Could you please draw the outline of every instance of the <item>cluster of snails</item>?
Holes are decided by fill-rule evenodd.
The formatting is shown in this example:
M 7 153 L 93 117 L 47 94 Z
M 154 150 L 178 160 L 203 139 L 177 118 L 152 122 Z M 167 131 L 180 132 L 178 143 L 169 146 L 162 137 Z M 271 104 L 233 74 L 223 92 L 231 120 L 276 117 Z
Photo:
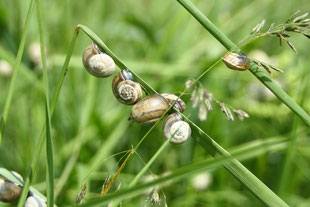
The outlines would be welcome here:
M 23 187 L 19 184 L 11 180 L 0 174 L 0 202 L 4 202 L 8 203 L 16 201 L 20 196 L 22 192 Z M 29 192 L 26 200 L 25 203 L 24 207 L 46 207 L 47 205 L 45 200 L 31 192 Z M 17 173 L 12 171 L 12 174 L 22 181 L 22 177 Z
M 112 82 L 112 90 L 115 97 L 120 103 L 128 105 L 133 105 L 131 112 L 130 119 L 135 121 L 143 125 L 151 125 L 158 121 L 169 108 L 172 104 L 175 109 L 181 113 L 185 110 L 186 106 L 184 102 L 180 98 L 173 94 L 153 94 L 143 98 L 143 92 L 145 89 L 138 83 L 133 80 L 133 76 L 131 72 L 126 70 L 121 70 L 114 78 Z M 97 77 L 107 77 L 113 74 L 115 70 L 115 64 L 112 58 L 106 54 L 102 52 L 96 44 L 92 42 L 85 50 L 83 54 L 83 65 L 89 73 Z M 188 140 L 191 135 L 191 129 L 188 123 L 182 120 L 182 117 L 177 112 L 169 115 L 166 119 L 163 126 L 163 134 L 168 139 L 170 138 L 171 143 L 175 143 L 179 144 Z

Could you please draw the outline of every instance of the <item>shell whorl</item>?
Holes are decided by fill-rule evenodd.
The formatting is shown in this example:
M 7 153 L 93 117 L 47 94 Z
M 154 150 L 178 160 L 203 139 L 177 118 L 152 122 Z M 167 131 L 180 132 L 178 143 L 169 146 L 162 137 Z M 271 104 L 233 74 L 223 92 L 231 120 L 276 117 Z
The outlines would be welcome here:
M 166 119 L 163 126 L 163 133 L 166 139 L 169 139 L 171 136 L 171 138 L 170 142 L 176 144 L 180 144 L 185 142 L 190 138 L 191 134 L 191 129 L 188 123 L 182 120 L 182 118 L 179 114 L 175 113 L 171 114 L 166 118 Z
M 118 92 L 118 95 L 120 99 L 117 99 L 121 102 L 125 104 L 131 105 L 137 103 L 142 98 L 142 94 L 141 87 L 136 83 L 130 80 L 125 80 L 120 83 L 117 88 Z
M 91 74 L 97 77 L 107 77 L 113 74 L 115 70 L 115 63 L 113 59 L 108 55 L 100 51 L 98 47 L 95 43 L 91 43 L 85 50 L 83 54 L 83 64 L 87 71 Z
M 124 104 L 131 105 L 132 105 L 136 103 L 142 99 L 142 89 L 139 83 L 132 81 L 132 76 L 130 72 L 126 71 L 120 71 L 114 78 L 112 82 L 112 90 L 114 95 L 117 99 L 120 102 Z

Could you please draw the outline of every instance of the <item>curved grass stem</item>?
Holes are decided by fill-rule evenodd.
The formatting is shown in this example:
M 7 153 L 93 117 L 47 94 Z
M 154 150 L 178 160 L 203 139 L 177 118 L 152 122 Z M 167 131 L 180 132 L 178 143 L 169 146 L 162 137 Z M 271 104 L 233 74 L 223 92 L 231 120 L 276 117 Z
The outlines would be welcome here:
M 264 203 L 268 206 L 287 207 L 288 205 L 282 200 L 253 174 L 236 159 L 233 157 L 214 140 L 194 123 L 185 116 L 186 115 L 181 114 L 184 119 L 189 123 L 194 133 L 194 137 L 198 143 L 216 159 L 221 162 L 228 171 L 233 175 L 251 191 L 256 196 Z M 139 77 L 122 62 L 102 41 L 100 38 L 87 27 L 83 25 L 78 25 L 78 28 L 82 29 L 99 47 L 101 49 L 115 60 L 115 63 L 122 69 L 126 69 L 132 72 L 135 76 L 137 81 L 144 85 L 146 88 L 151 89 L 152 92 L 157 93 L 155 90 Z M 152 130 L 158 122 L 158 120 L 155 125 L 151 128 L 141 140 L 135 148 L 136 150 L 142 142 L 146 137 Z M 227 161 L 221 161 L 224 156 L 225 160 L 227 157 Z M 228 41 L 227 45 L 233 44 L 232 42 Z M 181 97 L 187 89 L 181 93 L 180 97 Z M 109 189 L 104 192 L 104 196 L 105 195 Z M 118 172 L 114 178 L 118 176 L 119 172 Z M 227 38 L 223 38 L 223 40 L 227 40 Z M 123 169 L 123 165 L 119 168 Z M 220 34 L 218 31 L 216 34 Z M 213 64 L 211 67 L 215 66 Z M 126 158 L 126 163 L 128 160 Z M 131 154 L 127 156 L 131 156 Z
M 251 61 L 249 71 L 255 76 L 283 103 L 292 111 L 297 115 L 310 127 L 310 117 L 294 100 L 283 91 L 280 87 L 276 85 L 268 75 L 260 68 L 256 64 Z M 201 24 L 201 25 L 213 35 L 226 49 L 239 51 L 237 46 L 216 27 L 190 0 L 176 0 Z

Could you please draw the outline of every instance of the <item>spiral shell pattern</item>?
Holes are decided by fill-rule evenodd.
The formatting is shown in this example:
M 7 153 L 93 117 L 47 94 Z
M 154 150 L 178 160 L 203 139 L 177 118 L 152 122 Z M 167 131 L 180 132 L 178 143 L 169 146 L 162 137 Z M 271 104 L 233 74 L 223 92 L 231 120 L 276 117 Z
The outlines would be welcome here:
M 112 82 L 112 90 L 114 95 L 118 101 L 124 104 L 131 105 L 135 104 L 136 103 L 142 99 L 142 89 L 139 83 L 137 83 L 129 79 L 133 76 L 127 71 L 120 71 L 114 78 Z

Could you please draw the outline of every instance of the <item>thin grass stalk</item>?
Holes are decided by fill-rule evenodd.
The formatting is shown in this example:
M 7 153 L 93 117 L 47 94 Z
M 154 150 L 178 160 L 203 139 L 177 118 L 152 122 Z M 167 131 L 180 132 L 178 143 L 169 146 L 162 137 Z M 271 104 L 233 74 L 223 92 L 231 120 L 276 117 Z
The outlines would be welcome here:
M 161 145 L 161 146 L 152 157 L 139 172 L 130 183 L 128 186 L 128 188 L 130 188 L 136 185 L 140 180 L 144 174 L 148 171 L 150 167 L 155 161 L 162 153 L 165 150 L 170 146 L 170 143 L 172 136 L 170 138 L 165 141 L 163 145 Z M 120 202 L 119 200 L 113 202 L 113 206 L 118 206 Z
M 29 168 L 26 179 L 25 179 L 22 193 L 18 203 L 18 207 L 23 207 L 25 200 L 27 196 L 32 179 L 33 174 L 34 174 L 37 167 L 38 162 L 41 150 L 43 146 L 45 138 L 45 135 L 46 123 L 45 123 L 42 129 L 40 136 L 40 138 L 37 145 L 36 150 Z M 58 99 L 63 82 L 64 78 L 66 74 L 67 68 L 69 64 L 73 51 L 75 44 L 79 31 L 75 30 L 73 37 L 68 49 L 67 54 L 57 85 L 56 89 L 54 93 L 50 108 L 51 112 L 51 116 L 52 116 Z
M 46 173 L 46 181 L 47 187 L 46 185 L 47 195 L 47 206 L 49 207 L 53 207 L 54 199 L 54 173 L 53 154 L 53 150 L 51 134 L 51 128 L 50 109 L 49 96 L 48 75 L 46 65 L 46 64 L 45 42 L 44 37 L 43 18 L 41 12 L 42 11 L 41 6 L 41 2 L 40 0 L 36 0 L 37 16 L 39 28 L 40 43 L 41 53 L 42 64 L 43 76 L 43 80 L 45 87 L 45 96 L 46 118 Z
M 189 120 L 186 116 L 182 115 L 185 121 L 189 123 L 194 133 L 193 136 L 199 144 L 205 148 L 215 159 L 220 160 L 224 156 L 231 159 L 226 160 L 221 162 L 227 170 L 233 175 L 242 183 L 260 200 L 267 206 L 278 207 L 284 206 L 287 207 L 288 205 L 272 191 L 253 174 L 236 159 L 234 158 L 208 135 L 195 124 Z
M 83 25 L 79 24 L 77 27 L 77 29 L 83 29 L 81 30 L 91 38 L 99 47 L 101 49 L 107 54 L 112 57 L 116 64 L 120 69 L 126 69 L 130 71 L 133 74 L 134 78 L 148 90 L 148 92 L 157 93 L 152 87 L 148 84 L 139 76 L 133 71 L 129 68 L 111 51 L 97 35 L 91 30 L 87 27 Z
M 87 207 L 94 206 L 101 206 L 115 200 L 119 201 L 128 198 L 141 194 L 150 188 L 158 186 L 167 182 L 172 183 L 176 182 L 183 179 L 187 179 L 196 174 L 204 172 L 218 167 L 222 165 L 219 161 L 212 158 L 208 158 L 208 159 L 188 165 L 181 167 L 174 171 L 170 174 L 166 176 L 158 178 L 150 182 L 115 192 L 107 195 L 103 198 L 99 199 L 91 199 L 86 203 L 81 206 Z M 266 153 L 270 151 L 277 151 L 282 150 L 287 147 L 288 139 L 279 138 L 274 139 L 270 139 L 261 141 L 257 140 L 245 146 L 234 149 L 230 152 L 236 157 L 241 159 L 242 161 L 257 157 L 259 155 Z M 223 163 L 229 161 L 232 157 L 222 157 L 221 160 Z
M 250 72 L 254 75 L 282 102 L 292 111 L 297 115 L 310 127 L 310 117 L 294 100 L 283 91 L 280 87 L 276 85 L 268 75 L 260 68 L 256 64 L 251 61 L 250 68 L 249 67 Z M 201 24 L 201 25 L 213 35 L 226 49 L 240 51 L 237 46 L 218 29 L 190 0 L 176 0 Z
M 31 0 L 29 6 L 26 19 L 24 28 L 21 40 L 18 51 L 14 68 L 10 84 L 7 98 L 4 106 L 4 110 L 0 119 L 0 145 L 1 145 L 4 132 L 7 119 L 13 96 L 16 81 L 18 73 L 19 73 L 20 65 L 24 50 L 25 42 L 28 30 L 31 17 L 34 5 L 34 0 Z
M 139 172 L 135 177 L 130 183 L 128 187 L 130 188 L 131 187 L 136 185 L 142 177 L 149 169 L 150 167 L 154 162 L 164 151 L 165 150 L 171 145 L 170 143 L 171 137 L 165 141 L 152 157 L 147 163 Z
M 215 158 L 220 160 L 223 156 L 229 158 L 229 161 L 223 162 L 222 163 L 227 170 L 233 175 L 242 183 L 258 198 L 264 203 L 268 206 L 280 207 L 283 206 L 287 207 L 288 205 L 282 200 L 272 191 L 254 175 L 246 168 L 236 159 L 234 158 L 214 140 L 206 133 L 184 115 L 180 113 L 186 122 L 187 121 L 189 123 L 192 129 L 194 136 L 193 136 L 199 144 Z M 82 25 L 77 26 L 84 31 L 99 47 L 101 49 L 113 58 L 118 66 L 121 68 L 129 70 L 135 75 L 133 71 L 126 67 L 124 63 L 104 44 L 100 38 L 87 27 Z M 103 194 L 103 195 L 107 195 L 106 194 L 120 172 L 118 171 Z M 142 82 L 147 89 L 148 88 L 157 93 L 155 90 L 144 81 L 143 82 Z M 158 122 L 153 126 L 139 143 L 141 143 L 144 139 L 156 125 Z M 128 160 L 128 159 L 123 163 L 120 169 L 123 169 L 124 165 Z M 142 80 L 140 77 L 136 76 L 138 81 Z M 186 90 L 181 93 L 180 98 Z M 140 145 L 138 144 L 135 149 Z M 194 84 L 192 82 L 191 86 Z M 129 157 L 132 153 L 128 155 Z

